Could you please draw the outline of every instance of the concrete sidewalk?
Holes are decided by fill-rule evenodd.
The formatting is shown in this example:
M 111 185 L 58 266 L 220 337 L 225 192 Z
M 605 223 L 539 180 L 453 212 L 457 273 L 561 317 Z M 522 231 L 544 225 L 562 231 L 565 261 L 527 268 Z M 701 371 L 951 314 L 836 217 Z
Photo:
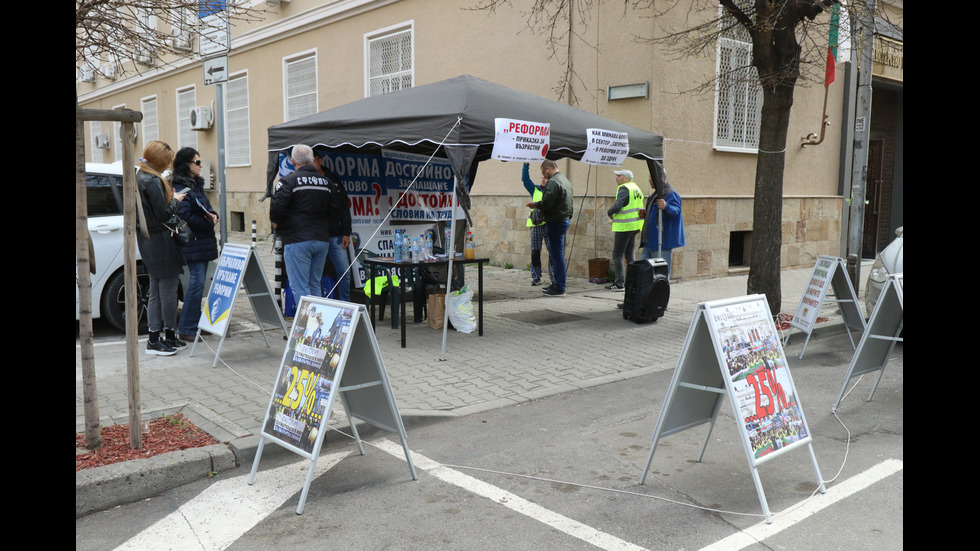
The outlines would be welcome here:
M 639 325 L 623 319 L 617 305 L 624 293 L 608 291 L 584 278 L 569 278 L 567 297 L 548 297 L 531 285 L 528 271 L 485 267 L 484 337 L 449 330 L 444 361 L 440 360 L 442 332 L 408 321 L 407 348 L 400 348 L 400 331 L 392 329 L 389 317 L 377 324 L 377 336 L 384 362 L 402 417 L 409 419 L 468 415 L 560 393 L 675 368 L 698 302 L 745 295 L 747 274 L 672 284 L 668 313 L 657 322 Z M 241 297 L 235 307 L 231 334 L 223 346 L 218 368 L 211 367 L 219 337 L 207 335 L 190 357 L 190 347 L 170 357 L 144 355 L 145 337 L 140 342 L 141 409 L 155 416 L 182 410 L 191 420 L 230 446 L 231 460 L 219 449 L 204 452 L 213 464 L 250 463 L 285 345 L 282 329 L 266 328 L 271 347 L 266 346 L 247 300 Z M 100 413 L 104 424 L 129 423 L 124 340 L 99 340 L 95 351 Z M 133 475 L 104 472 L 98 475 L 125 479 L 120 487 L 129 487 L 133 497 L 89 496 L 82 487 L 101 487 L 100 494 L 112 494 L 110 483 L 94 475 L 77 473 L 76 504 L 81 500 L 89 511 L 164 491 L 155 482 L 147 488 L 134 488 Z M 801 297 L 812 268 L 783 271 L 783 312 L 792 314 Z M 80 353 L 76 346 L 76 433 L 84 430 Z M 846 330 L 832 305 L 821 314 L 829 320 L 818 324 L 815 333 Z M 260 243 L 257 248 L 269 279 L 273 280 L 271 246 Z M 796 332 L 785 352 L 791 361 L 799 353 L 805 337 Z M 476 267 L 467 268 L 467 281 L 476 284 Z M 200 478 L 201 466 L 190 475 Z M 180 480 L 167 476 L 175 486 Z

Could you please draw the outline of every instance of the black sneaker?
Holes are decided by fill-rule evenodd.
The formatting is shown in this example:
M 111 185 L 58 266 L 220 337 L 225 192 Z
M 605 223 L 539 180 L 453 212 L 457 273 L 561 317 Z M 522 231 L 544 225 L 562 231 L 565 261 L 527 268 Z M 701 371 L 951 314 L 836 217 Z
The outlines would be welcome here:
M 534 286 L 540 286 L 541 284 L 541 280 L 539 279 L 533 279 L 531 285 Z
M 168 356 L 173 355 L 178 351 L 167 344 L 166 341 L 158 341 L 156 342 L 148 342 L 146 352 L 151 355 L 155 355 Z
M 165 339 L 164 341 L 166 345 L 176 350 L 182 349 L 187 346 L 186 342 L 176 338 L 174 339 Z
M 549 288 L 542 291 L 544 295 L 550 296 L 561 297 L 565 297 L 566 293 L 556 288 Z
M 624 287 L 614 283 L 610 285 L 605 287 L 606 290 L 617 292 L 626 290 L 625 289 L 625 287 Z

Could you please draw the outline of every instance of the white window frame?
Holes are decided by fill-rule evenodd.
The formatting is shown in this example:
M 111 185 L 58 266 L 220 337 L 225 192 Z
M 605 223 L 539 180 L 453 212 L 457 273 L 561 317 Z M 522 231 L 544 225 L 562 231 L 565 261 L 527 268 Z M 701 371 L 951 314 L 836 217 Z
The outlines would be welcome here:
M 157 95 L 141 98 L 140 102 L 143 118 L 141 122 L 141 136 L 144 149 L 150 141 L 159 140 L 159 104 Z M 148 108 L 152 104 L 152 109 Z
M 121 127 L 121 121 L 112 121 L 112 130 L 113 134 L 112 138 L 113 148 L 113 159 L 117 161 L 122 159 Z M 125 109 L 126 105 L 124 104 L 120 104 L 112 107 L 112 109 Z
M 716 76 L 713 145 L 714 149 L 721 151 L 751 153 L 757 153 L 763 96 L 762 88 L 757 75 L 757 69 L 752 66 L 752 43 L 747 31 L 736 23 L 719 37 L 716 60 Z M 725 15 L 722 24 L 727 26 L 735 21 L 731 16 Z
M 250 112 L 248 82 L 248 72 L 244 71 L 230 76 L 225 87 L 225 141 L 227 148 L 227 166 L 232 167 L 251 166 L 250 147 Z M 230 98 L 233 84 L 240 84 L 243 80 L 244 86 L 244 105 L 236 107 L 232 105 Z M 244 128 L 232 128 L 241 124 L 244 120 Z M 243 146 L 241 145 L 242 135 L 244 140 Z M 234 131 L 235 139 L 231 136 Z
M 100 163 L 104 162 L 104 158 L 102 149 L 98 148 L 96 143 L 98 135 L 102 134 L 102 121 L 89 121 L 89 127 L 90 145 L 89 149 L 93 163 Z
M 196 97 L 196 89 L 195 84 L 187 87 L 177 89 L 175 95 L 177 117 L 178 139 L 177 138 L 178 149 L 185 147 L 191 147 L 198 150 L 197 132 L 191 129 L 190 108 L 197 106 Z M 189 106 L 185 105 L 188 93 L 192 99 Z M 181 103 L 185 103 L 184 107 Z
M 318 101 L 318 75 L 317 50 L 313 49 L 283 58 L 283 120 L 286 122 L 319 112 Z M 312 91 L 301 86 L 297 89 L 295 85 L 291 85 L 291 70 L 299 70 L 303 68 L 298 64 L 312 62 L 313 77 L 312 82 Z M 308 107 L 304 109 L 297 109 L 291 115 L 291 107 L 294 99 L 300 102 L 312 99 L 312 110 Z
M 414 78 L 415 61 L 414 56 L 415 43 L 414 36 L 414 19 L 364 34 L 364 61 L 365 97 L 370 97 L 403 89 L 414 87 L 415 83 Z M 372 75 L 372 46 L 381 45 L 383 41 L 402 36 L 407 34 L 410 41 L 410 50 L 407 61 L 409 65 L 406 69 L 404 64 L 406 60 L 402 58 L 401 66 L 395 71 L 382 72 Z M 378 82 L 381 89 L 372 92 L 372 81 Z M 398 79 L 397 86 L 391 87 L 391 81 Z M 410 81 L 406 87 L 404 83 L 406 76 Z

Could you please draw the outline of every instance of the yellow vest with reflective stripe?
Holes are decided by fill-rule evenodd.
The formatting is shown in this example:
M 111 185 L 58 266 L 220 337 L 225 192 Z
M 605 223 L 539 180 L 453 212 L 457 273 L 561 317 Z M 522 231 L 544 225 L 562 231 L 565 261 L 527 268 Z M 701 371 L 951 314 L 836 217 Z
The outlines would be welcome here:
M 613 215 L 613 220 L 612 229 L 614 232 L 637 231 L 642 229 L 643 220 L 640 216 L 639 211 L 643 206 L 644 197 L 642 192 L 635 182 L 630 181 L 620 185 L 617 189 L 617 196 L 621 187 L 627 187 L 629 194 L 629 201 L 621 210 Z
M 534 191 L 532 195 L 532 201 L 536 203 L 540 202 L 543 194 L 539 187 L 540 186 L 534 186 Z M 526 227 L 530 228 L 536 225 L 532 223 L 530 211 L 526 223 Z M 543 221 L 539 226 L 546 224 Z

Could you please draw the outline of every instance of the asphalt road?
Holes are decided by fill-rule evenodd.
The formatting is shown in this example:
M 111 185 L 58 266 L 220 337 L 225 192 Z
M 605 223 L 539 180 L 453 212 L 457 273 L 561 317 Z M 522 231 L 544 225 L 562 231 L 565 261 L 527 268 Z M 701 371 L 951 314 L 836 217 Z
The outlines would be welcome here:
M 813 436 L 813 449 L 829 491 L 808 499 L 817 485 L 808 454 L 801 448 L 761 465 L 759 472 L 775 521 L 766 525 L 727 400 L 700 464 L 695 459 L 707 429 L 702 426 L 667 437 L 659 444 L 645 485 L 638 484 L 672 372 L 662 372 L 457 419 L 410 421 L 406 431 L 420 480 L 413 481 L 395 435 L 373 430 L 362 431 L 367 453 L 361 457 L 352 441 L 338 435 L 325 444 L 302 516 L 295 513 L 308 462 L 286 452 L 266 454 L 253 487 L 246 484 L 247 466 L 145 501 L 76 519 L 76 550 L 111 549 L 129 542 L 125 548 L 263 550 L 291 547 L 313 549 L 697 549 L 900 549 L 903 545 L 903 344 L 897 345 L 872 402 L 865 401 L 873 381 L 866 375 L 833 416 L 831 410 L 852 352 L 843 332 L 810 341 L 804 360 L 787 358 Z M 272 499 L 261 505 L 247 505 L 254 498 Z

